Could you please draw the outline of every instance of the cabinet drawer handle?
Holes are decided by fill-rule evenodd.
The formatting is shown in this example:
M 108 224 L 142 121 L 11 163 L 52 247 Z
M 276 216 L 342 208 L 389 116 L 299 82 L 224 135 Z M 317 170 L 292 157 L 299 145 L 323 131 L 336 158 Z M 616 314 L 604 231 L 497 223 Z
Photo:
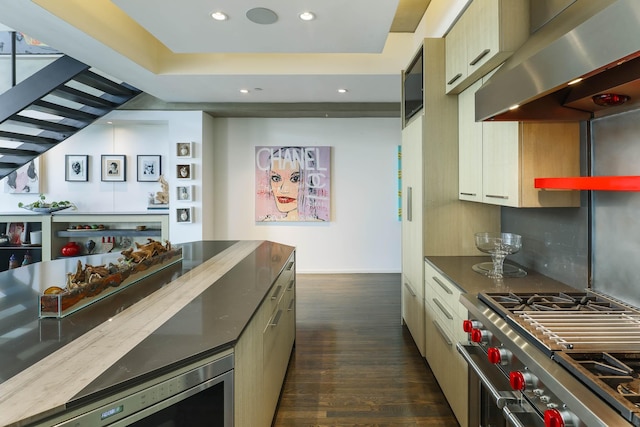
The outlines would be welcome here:
M 437 322 L 436 320 L 433 320 L 433 323 L 436 329 L 439 333 L 448 346 L 450 346 L 451 347 L 453 343 L 452 342 L 448 337 L 444 330 L 442 328 Z
M 433 301 L 443 313 L 449 320 L 453 320 L 453 317 L 445 308 L 436 298 L 433 298 Z
M 483 57 L 485 57 L 490 51 L 490 49 L 485 49 L 475 58 L 468 64 L 472 66 L 476 65 Z
M 462 192 L 459 194 L 466 196 L 476 196 L 476 193 L 472 193 Z
M 290 302 L 290 303 L 287 310 L 289 311 L 293 311 L 294 306 L 295 302 L 295 301 L 293 298 Z
M 461 77 L 462 77 L 462 73 L 457 73 L 452 79 L 447 82 L 447 85 L 451 85 L 452 84 L 456 81 Z
M 288 263 L 286 269 L 286 270 L 290 271 L 288 270 L 291 270 L 294 264 L 294 262 L 292 261 Z
M 484 197 L 491 198 L 505 199 L 505 200 L 509 198 L 509 196 L 497 195 L 488 194 Z
M 432 276 L 432 278 L 447 294 L 452 295 L 453 293 L 449 288 L 448 286 L 447 286 L 440 280 L 435 276 Z
M 412 297 L 416 297 L 416 294 L 410 285 L 406 282 L 405 281 L 404 285 L 408 290 L 410 293 Z
M 291 291 L 294 287 L 295 280 L 293 278 L 292 281 L 291 279 L 287 288 L 287 291 Z
M 278 311 L 270 324 L 271 327 L 277 327 L 281 316 L 282 314 L 282 310 L 278 310 Z
M 275 290 L 271 297 L 272 300 L 278 299 L 277 298 L 281 291 L 282 287 L 281 285 L 278 285 Z

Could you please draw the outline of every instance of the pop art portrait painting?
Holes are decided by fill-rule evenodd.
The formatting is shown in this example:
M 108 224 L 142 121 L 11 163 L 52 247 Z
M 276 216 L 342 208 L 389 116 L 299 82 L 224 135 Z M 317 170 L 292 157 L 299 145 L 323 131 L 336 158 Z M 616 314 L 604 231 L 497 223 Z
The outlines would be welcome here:
M 286 146 L 279 147 L 259 146 L 255 148 L 256 212 L 256 222 L 297 222 L 330 221 L 330 157 L 331 147 L 322 146 L 318 147 Z

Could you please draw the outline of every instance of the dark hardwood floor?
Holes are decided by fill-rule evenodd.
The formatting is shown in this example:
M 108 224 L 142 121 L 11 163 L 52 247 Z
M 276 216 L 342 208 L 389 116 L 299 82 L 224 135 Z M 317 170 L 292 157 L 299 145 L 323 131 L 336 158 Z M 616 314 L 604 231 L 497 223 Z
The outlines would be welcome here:
M 273 427 L 306 426 L 453 426 L 458 425 L 434 377 L 415 346 L 407 329 L 401 323 L 400 274 L 387 274 L 301 275 L 297 276 L 297 328 L 296 345 L 290 364 Z

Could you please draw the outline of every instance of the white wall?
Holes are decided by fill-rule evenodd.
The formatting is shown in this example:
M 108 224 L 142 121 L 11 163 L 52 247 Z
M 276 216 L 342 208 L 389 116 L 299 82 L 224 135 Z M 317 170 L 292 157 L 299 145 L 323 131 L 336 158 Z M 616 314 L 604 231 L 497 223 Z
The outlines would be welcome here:
M 401 224 L 397 217 L 397 148 L 400 143 L 400 119 L 381 118 L 323 119 L 237 119 L 214 119 L 215 145 L 214 164 L 216 201 L 214 239 L 264 239 L 297 246 L 298 272 L 309 273 L 400 272 Z M 332 146 L 331 222 L 323 223 L 256 223 L 254 208 L 254 163 L 255 146 L 270 145 Z
M 200 111 L 114 111 L 104 118 L 114 123 L 91 125 L 42 156 L 42 192 L 51 200 L 68 200 L 77 204 L 79 212 L 100 213 L 147 212 L 147 193 L 161 190 L 157 182 L 136 182 L 136 155 L 141 154 L 161 154 L 163 172 L 170 186 L 170 240 L 174 243 L 198 240 L 270 240 L 296 246 L 298 250 L 298 271 L 306 273 L 361 272 L 400 272 L 401 225 L 397 217 L 397 148 L 400 143 L 400 119 L 377 118 L 366 119 L 214 119 Z M 332 146 L 331 222 L 323 223 L 256 223 L 254 219 L 254 157 L 256 145 L 275 145 Z M 195 201 L 187 203 L 195 209 L 194 224 L 176 223 L 175 208 L 186 205 L 176 201 L 175 187 L 184 183 L 175 179 L 175 142 L 195 141 L 194 158 L 187 160 L 194 165 Z M 127 181 L 114 183 L 100 181 L 100 158 L 101 154 L 125 154 L 127 158 Z M 90 156 L 90 177 L 88 182 L 66 182 L 64 174 L 65 154 L 86 154 Z M 36 200 L 37 195 L 12 194 L 2 193 L 3 185 L 0 181 L 0 212 L 20 212 L 17 202 L 29 203 Z
M 186 205 L 176 202 L 175 186 L 185 183 L 192 184 L 199 188 L 202 184 L 201 157 L 203 134 L 203 116 L 210 117 L 198 111 L 190 112 L 142 111 L 138 112 L 114 111 L 105 117 L 101 123 L 91 125 L 66 140 L 40 157 L 40 193 L 44 193 L 48 201 L 69 200 L 77 206 L 77 212 L 88 213 L 129 213 L 147 212 L 148 194 L 162 190 L 158 182 L 137 182 L 137 155 L 161 155 L 162 172 L 168 182 L 171 201 L 169 211 L 153 211 L 153 213 L 170 213 L 170 240 L 175 243 L 202 239 L 202 196 L 187 205 L 195 207 L 194 224 L 178 224 L 175 220 L 175 208 Z M 175 168 L 178 161 L 175 156 L 175 143 L 179 141 L 191 141 L 195 142 L 194 157 L 185 161 L 194 165 L 194 180 L 177 182 Z M 101 182 L 101 158 L 102 154 L 122 154 L 126 156 L 126 182 Z M 66 154 L 89 155 L 89 180 L 85 182 L 65 182 L 65 158 Z M 18 208 L 19 201 L 27 204 L 37 200 L 38 194 L 14 194 L 4 193 L 4 179 L 0 183 L 0 213 L 26 212 Z M 107 119 L 113 124 L 106 124 Z

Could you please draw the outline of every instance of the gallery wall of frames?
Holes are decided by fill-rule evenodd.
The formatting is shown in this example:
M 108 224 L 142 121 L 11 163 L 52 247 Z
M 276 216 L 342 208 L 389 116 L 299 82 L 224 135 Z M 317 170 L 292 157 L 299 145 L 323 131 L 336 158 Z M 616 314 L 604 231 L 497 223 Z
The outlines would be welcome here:
M 117 111 L 113 123 L 93 124 L 42 155 L 33 162 L 16 171 L 15 178 L 0 180 L 0 214 L 19 214 L 25 212 L 18 206 L 35 202 L 41 193 L 49 200 L 66 200 L 78 207 L 74 213 L 126 214 L 133 213 L 165 214 L 169 216 L 172 243 L 200 240 L 207 225 L 203 223 L 202 209 L 212 203 L 201 190 L 204 179 L 211 179 L 202 168 L 202 139 L 210 136 L 204 134 L 202 112 L 129 112 L 125 117 L 134 116 L 131 120 L 118 119 L 125 114 Z

